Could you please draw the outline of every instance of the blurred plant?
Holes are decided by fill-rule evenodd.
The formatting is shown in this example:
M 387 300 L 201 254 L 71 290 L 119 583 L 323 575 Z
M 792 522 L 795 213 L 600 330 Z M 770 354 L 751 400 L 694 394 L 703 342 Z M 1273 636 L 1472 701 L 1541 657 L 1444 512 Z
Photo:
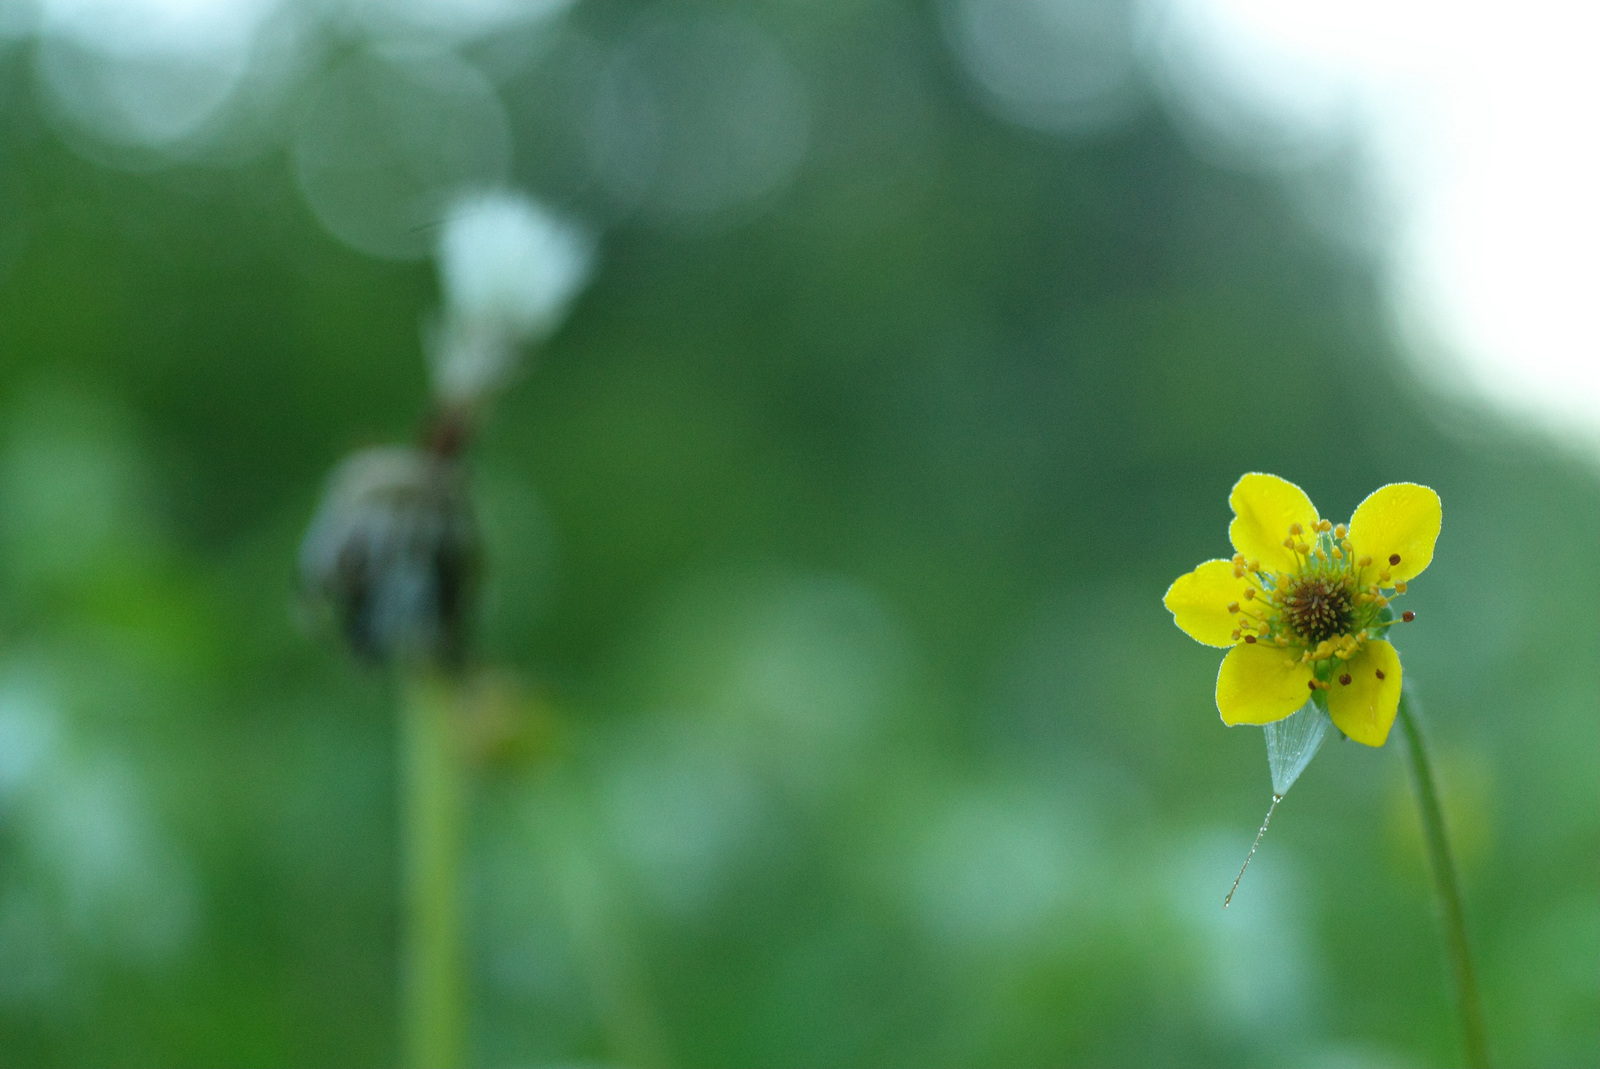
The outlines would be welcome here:
M 551 334 L 590 274 L 594 243 L 580 230 L 551 216 L 527 198 L 507 192 L 461 197 L 447 215 L 437 253 L 445 307 L 429 339 L 433 408 L 418 445 L 368 448 L 352 454 L 334 470 L 300 550 L 300 571 L 304 590 L 337 625 L 350 649 L 364 661 L 392 667 L 403 676 L 402 765 L 406 930 L 402 990 L 404 1045 L 410 1064 L 435 1068 L 460 1063 L 465 1019 L 459 886 L 466 763 L 483 745 L 482 688 L 469 681 L 469 640 L 481 567 L 479 531 L 468 488 L 465 452 L 491 401 L 512 381 L 521 349 Z
M 1163 600 L 1179 627 L 1199 642 L 1228 649 L 1216 682 L 1216 703 L 1224 723 L 1265 726 L 1274 797 L 1244 865 L 1249 865 L 1278 803 L 1321 745 L 1329 721 L 1347 737 L 1371 747 L 1383 746 L 1398 715 L 1410 748 L 1419 801 L 1455 967 L 1465 1046 L 1471 1065 L 1487 1064 L 1483 1027 L 1455 871 L 1424 743 L 1404 687 L 1398 652 L 1383 636 L 1394 623 L 1414 621 L 1414 612 L 1395 614 L 1391 604 L 1430 563 L 1443 518 L 1438 494 L 1428 487 L 1407 483 L 1391 484 L 1374 491 L 1356 508 L 1348 526 L 1322 519 L 1303 489 L 1276 476 L 1249 472 L 1234 485 L 1229 501 L 1235 514 L 1228 532 L 1236 553 L 1230 560 L 1210 560 L 1172 583 Z M 1237 879 L 1224 901 L 1225 909 L 1238 885 Z

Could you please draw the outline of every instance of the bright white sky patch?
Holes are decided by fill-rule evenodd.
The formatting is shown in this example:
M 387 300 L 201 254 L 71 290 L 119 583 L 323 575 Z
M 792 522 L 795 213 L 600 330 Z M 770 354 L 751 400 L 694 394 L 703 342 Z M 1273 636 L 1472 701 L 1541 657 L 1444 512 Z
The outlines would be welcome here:
M 1401 204 L 1401 225 L 1391 245 L 1392 295 L 1410 347 L 1442 386 L 1476 392 L 1594 442 L 1600 441 L 1600 351 L 1592 313 L 1600 274 L 1594 267 L 1600 227 L 1595 204 L 1600 182 L 1594 113 L 1600 98 L 1600 66 L 1592 56 L 1600 25 L 1600 8 L 1557 0 L 1537 0 L 1515 7 L 1452 4 L 1436 0 L 1171 0 L 1150 5 L 1157 62 L 1205 125 L 1231 108 L 1247 139 L 1276 126 L 1278 151 L 1303 149 L 1306 134 L 1354 127 L 1374 145 L 1385 186 Z M 1201 68 L 1210 85 L 1191 84 Z

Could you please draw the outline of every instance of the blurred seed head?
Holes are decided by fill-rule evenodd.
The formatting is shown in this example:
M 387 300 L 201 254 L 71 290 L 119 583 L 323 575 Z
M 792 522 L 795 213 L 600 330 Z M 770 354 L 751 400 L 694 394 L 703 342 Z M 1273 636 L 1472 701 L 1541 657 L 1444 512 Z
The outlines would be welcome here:
M 517 347 L 544 339 L 558 327 L 570 303 L 591 276 L 595 239 L 581 228 L 556 217 L 526 197 L 505 191 L 470 195 L 457 200 L 446 218 L 437 253 L 445 304 L 442 328 L 432 350 L 435 396 L 445 405 L 470 404 L 503 385 L 514 369 Z
M 461 662 L 480 569 L 480 542 L 461 467 L 454 460 L 409 447 L 379 447 L 352 454 L 334 472 L 300 549 L 301 584 L 305 594 L 331 614 L 355 654 L 368 661 L 426 663 L 452 667 Z

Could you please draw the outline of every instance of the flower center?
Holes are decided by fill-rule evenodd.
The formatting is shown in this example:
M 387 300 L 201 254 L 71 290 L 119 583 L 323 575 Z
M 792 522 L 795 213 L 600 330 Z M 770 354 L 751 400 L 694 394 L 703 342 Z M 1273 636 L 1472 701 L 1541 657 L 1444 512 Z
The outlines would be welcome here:
M 1309 644 L 1315 645 L 1351 631 L 1355 616 L 1352 590 L 1341 577 L 1313 575 L 1293 578 L 1281 599 L 1282 619 Z

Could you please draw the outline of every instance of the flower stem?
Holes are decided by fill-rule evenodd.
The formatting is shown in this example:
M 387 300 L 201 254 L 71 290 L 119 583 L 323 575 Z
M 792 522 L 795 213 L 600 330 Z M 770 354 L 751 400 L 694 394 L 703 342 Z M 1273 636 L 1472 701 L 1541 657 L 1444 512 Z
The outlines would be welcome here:
M 461 1064 L 465 1015 L 460 898 L 461 829 L 464 804 L 464 777 L 455 719 L 461 696 L 458 682 L 436 672 L 405 680 L 402 712 L 401 809 L 404 823 L 402 859 L 404 877 L 401 1012 L 403 1062 L 414 1069 L 452 1069 Z
M 1409 688 L 1403 688 L 1397 713 L 1409 746 L 1420 811 L 1445 928 L 1446 940 L 1453 961 L 1466 1062 L 1475 1069 L 1489 1066 L 1481 1005 L 1470 953 L 1458 881 L 1424 739 L 1411 706 Z

